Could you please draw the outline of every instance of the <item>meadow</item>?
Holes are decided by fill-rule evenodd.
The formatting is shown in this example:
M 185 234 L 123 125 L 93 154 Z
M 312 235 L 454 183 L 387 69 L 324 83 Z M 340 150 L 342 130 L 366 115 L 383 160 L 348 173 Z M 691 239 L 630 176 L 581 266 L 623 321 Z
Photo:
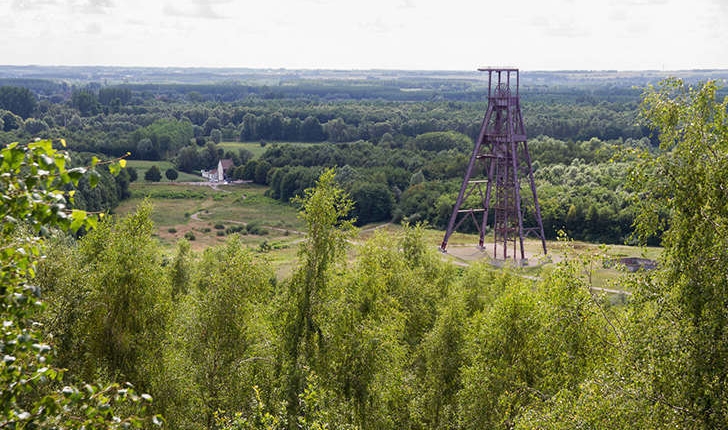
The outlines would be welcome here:
M 260 157 L 268 148 L 269 143 L 262 144 L 259 142 L 249 142 L 227 141 L 218 143 L 216 147 L 229 151 L 236 152 L 242 149 L 249 151 L 252 155 L 254 159 L 260 158 Z M 314 145 L 310 143 L 294 142 L 275 142 L 276 145 L 292 145 L 301 147 Z
M 169 182 L 151 183 L 140 180 L 131 184 L 132 198 L 122 202 L 115 212 L 119 218 L 130 213 L 146 198 L 153 203 L 152 219 L 156 229 L 155 236 L 171 255 L 177 242 L 183 238 L 189 239 L 193 251 L 201 252 L 211 246 L 222 244 L 230 234 L 239 233 L 246 246 L 268 256 L 279 278 L 285 278 L 296 263 L 298 244 L 303 240 L 305 227 L 299 218 L 297 208 L 266 196 L 268 187 L 249 183 L 215 184 L 204 182 L 191 183 Z M 548 255 L 543 254 L 540 241 L 526 238 L 524 246 L 528 262 L 517 270 L 525 276 L 536 277 L 565 259 L 588 258 L 589 266 L 585 267 L 594 287 L 612 289 L 611 282 L 626 270 L 614 261 L 624 257 L 637 257 L 658 260 L 662 248 L 619 245 L 606 246 L 579 241 L 547 241 Z M 455 232 L 450 238 L 447 252 L 441 254 L 442 258 L 460 267 L 466 267 L 477 262 L 491 259 L 493 250 L 492 236 L 487 236 L 485 249 L 477 249 L 478 235 Z M 363 225 L 353 245 L 360 244 L 373 237 L 376 232 L 395 235 L 401 232 L 402 226 L 390 223 Z M 429 228 L 425 230 L 424 241 L 436 249 L 442 240 L 443 231 Z M 493 265 L 493 270 L 500 270 L 499 265 Z M 355 245 L 350 254 L 355 255 Z M 509 257 L 514 253 L 509 248 Z
M 200 175 L 196 175 L 178 171 L 178 178 L 174 181 L 170 181 L 165 175 L 166 171 L 171 168 L 175 168 L 174 164 L 170 161 L 166 160 L 151 161 L 147 160 L 127 160 L 127 168 L 131 168 L 135 169 L 139 178 L 143 179 L 146 171 L 154 165 L 156 165 L 160 170 L 162 174 L 161 182 L 196 182 L 204 180 Z

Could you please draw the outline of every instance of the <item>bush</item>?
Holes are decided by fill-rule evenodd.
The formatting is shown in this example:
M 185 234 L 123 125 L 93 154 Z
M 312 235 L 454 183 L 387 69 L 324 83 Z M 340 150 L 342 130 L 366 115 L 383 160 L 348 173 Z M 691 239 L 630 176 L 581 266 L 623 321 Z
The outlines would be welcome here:
M 43 132 L 48 130 L 49 127 L 45 121 L 33 118 L 30 118 L 25 121 L 24 127 L 26 132 L 32 135 L 36 135 Z
M 186 232 L 183 237 L 189 241 L 193 241 L 196 239 L 195 235 L 191 232 Z
M 254 235 L 266 235 L 269 233 L 266 229 L 261 226 L 259 221 L 254 221 L 248 224 L 247 223 L 246 229 L 247 233 Z
M 128 173 L 130 182 L 135 182 L 138 178 L 138 173 L 136 169 L 131 167 L 128 167 L 124 168 L 127 172 Z
M 269 245 L 266 239 L 259 245 L 258 250 L 258 252 L 263 252 L 261 253 L 269 252 L 271 249 L 270 243 Z
M 178 177 L 178 172 L 174 168 L 170 168 L 166 170 L 165 175 L 168 180 L 173 181 L 177 179 Z
M 171 227 L 166 230 L 170 233 L 175 233 L 177 232 L 176 228 L 172 227 Z
M 225 229 L 225 225 L 221 223 L 218 223 L 214 225 L 214 228 L 218 230 L 223 230 Z
M 162 177 L 160 169 L 155 165 L 152 165 L 145 173 L 144 177 L 146 181 L 153 182 L 158 182 L 160 181 Z
M 240 225 L 234 225 L 236 226 L 231 226 L 226 229 L 225 232 L 226 234 L 230 234 L 242 232 L 244 229 L 244 227 Z

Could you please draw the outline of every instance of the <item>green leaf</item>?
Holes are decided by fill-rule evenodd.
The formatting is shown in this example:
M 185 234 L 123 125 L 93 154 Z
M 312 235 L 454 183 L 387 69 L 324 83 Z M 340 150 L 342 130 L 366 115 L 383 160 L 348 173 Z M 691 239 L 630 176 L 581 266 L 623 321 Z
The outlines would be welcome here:
M 96 217 L 92 216 L 88 216 L 85 221 L 85 226 L 87 230 L 91 230 L 97 228 L 98 224 L 98 220 Z
M 54 159 L 46 154 L 41 154 L 40 158 L 42 163 L 46 166 L 52 166 L 54 163 Z
M 32 150 L 40 149 L 43 153 L 47 154 L 52 152 L 53 151 L 52 146 L 52 142 L 53 141 L 45 139 L 47 140 L 39 140 L 28 144 L 28 148 Z
M 91 170 L 89 174 L 89 184 L 91 188 L 95 188 L 98 184 L 100 178 L 100 174 L 95 170 Z
M 77 209 L 73 209 L 71 215 L 72 223 L 71 221 L 70 229 L 74 232 L 78 231 L 79 228 L 84 225 L 85 220 L 86 222 L 87 215 L 86 211 L 81 210 Z
M 119 174 L 120 171 L 122 166 L 118 163 L 113 163 L 108 166 L 109 168 L 110 173 L 115 176 Z
M 65 167 L 66 157 L 64 154 L 60 153 L 56 153 L 55 156 L 55 162 L 57 169 L 61 172 L 65 172 Z
M 67 173 L 68 177 L 69 177 L 71 182 L 76 186 L 77 186 L 79 181 L 83 176 L 86 172 L 86 168 L 84 167 L 76 167 L 78 168 L 73 168 L 68 170 Z

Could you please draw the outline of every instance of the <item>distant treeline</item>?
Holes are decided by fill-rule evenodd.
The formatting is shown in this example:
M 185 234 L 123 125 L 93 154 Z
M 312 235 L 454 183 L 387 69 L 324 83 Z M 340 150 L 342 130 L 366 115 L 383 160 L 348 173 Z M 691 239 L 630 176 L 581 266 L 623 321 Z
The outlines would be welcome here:
M 270 196 L 285 201 L 302 193 L 325 167 L 340 167 L 337 178 L 358 204 L 353 212 L 360 224 L 390 220 L 426 221 L 441 229 L 445 224 L 488 103 L 484 80 L 433 74 L 373 73 L 373 77 L 318 79 L 304 73 L 300 76 L 263 74 L 250 84 L 232 79 L 214 84 L 199 81 L 176 83 L 134 83 L 107 85 L 101 82 L 69 83 L 27 77 L 6 79 L 0 89 L 0 143 L 41 138 L 65 138 L 72 150 L 118 157 L 128 153 L 132 159 L 173 161 L 177 170 L 192 173 L 215 167 L 220 158 L 232 159 L 236 166 L 228 176 L 271 186 Z M 551 238 L 562 228 L 575 238 L 618 243 L 630 237 L 633 218 L 629 206 L 630 192 L 619 185 L 629 167 L 611 161 L 625 149 L 654 147 L 656 136 L 636 121 L 641 89 L 629 84 L 644 78 L 637 76 L 624 81 L 577 72 L 524 74 L 521 87 L 522 109 L 543 206 L 544 223 Z M 217 144 L 236 141 L 258 143 L 268 149 L 258 160 L 248 151 L 231 150 Z M 103 200 L 90 195 L 91 207 L 113 208 L 119 199 Z M 126 196 L 123 188 L 108 195 Z M 92 70 L 98 76 L 104 71 Z

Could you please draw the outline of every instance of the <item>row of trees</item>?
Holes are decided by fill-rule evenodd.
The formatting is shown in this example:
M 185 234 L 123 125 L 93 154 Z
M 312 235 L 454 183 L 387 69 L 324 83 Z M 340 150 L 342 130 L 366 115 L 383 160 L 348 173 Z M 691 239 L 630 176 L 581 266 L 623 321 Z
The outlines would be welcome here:
M 444 228 L 472 145 L 471 137 L 476 131 L 483 103 L 448 103 L 392 104 L 369 102 L 358 105 L 347 102 L 324 104 L 271 101 L 261 101 L 248 105 L 219 104 L 214 106 L 167 103 L 160 101 L 133 101 L 132 96 L 119 88 L 106 88 L 103 99 L 124 101 L 118 113 L 100 113 L 94 116 L 68 120 L 69 108 L 58 104 L 40 106 L 46 119 L 29 118 L 25 120 L 6 110 L 4 124 L 10 128 L 5 137 L 25 136 L 34 126 L 43 136 L 58 130 L 73 135 L 74 147 L 119 156 L 130 152 L 134 158 L 174 160 L 177 170 L 192 173 L 214 168 L 220 158 L 232 158 L 237 166 L 230 177 L 271 186 L 271 195 L 285 202 L 311 185 L 323 167 L 346 166 L 341 172 L 342 185 L 355 196 L 359 224 L 392 220 L 428 221 L 433 226 Z M 558 230 L 565 228 L 573 238 L 616 243 L 624 242 L 632 232 L 633 213 L 629 208 L 630 190 L 619 186 L 626 170 L 625 164 L 616 170 L 610 164 L 621 150 L 651 147 L 648 138 L 606 141 L 595 138 L 579 141 L 542 136 L 528 141 L 545 206 L 544 219 L 548 236 L 555 237 Z M 600 121 L 623 130 L 628 135 L 630 111 L 620 104 L 554 106 L 551 117 L 537 105 L 531 106 L 538 114 L 525 117 L 556 124 L 562 116 L 569 116 L 580 110 L 593 123 L 601 110 L 612 111 Z M 258 140 L 263 132 L 266 138 L 305 140 L 347 140 L 365 136 L 368 140 L 284 146 L 273 144 L 259 160 L 247 151 L 229 152 L 214 146 L 222 137 Z M 580 172 L 571 182 L 549 183 L 556 171 L 574 172 L 573 160 L 578 160 Z M 604 183 L 589 176 L 604 177 L 606 171 L 614 178 Z M 583 133 L 588 129 L 579 125 L 569 135 Z M 113 204 L 89 206 L 96 208 L 114 208 Z M 302 137 L 300 130 L 308 130 L 312 136 Z M 286 128 L 294 134 L 284 137 Z
M 322 144 L 311 147 L 300 145 L 271 145 L 259 159 L 250 160 L 233 171 L 233 178 L 247 180 L 270 187 L 269 196 L 286 202 L 296 196 L 301 196 L 306 188 L 311 187 L 323 168 L 339 166 L 337 178 L 341 186 L 349 192 L 354 200 L 357 219 L 360 224 L 390 220 L 428 223 L 438 228 L 445 228 L 457 195 L 468 158 L 465 148 L 469 138 L 453 132 L 433 132 L 417 136 L 412 149 L 392 149 L 361 141 L 349 144 Z M 534 158 L 541 157 L 534 165 L 546 234 L 555 239 L 559 230 L 565 230 L 573 238 L 610 243 L 623 243 L 631 236 L 634 213 L 631 207 L 632 189 L 625 186 L 628 170 L 636 159 L 626 151 L 649 149 L 649 141 L 605 142 L 595 139 L 584 142 L 569 143 L 550 138 L 537 138 L 528 143 Z M 622 161 L 614 162 L 615 157 L 621 157 Z M 524 191 L 523 198 L 531 198 Z
M 55 135 L 68 137 L 74 149 L 115 156 L 131 153 L 131 158 L 174 161 L 176 170 L 192 173 L 215 167 L 219 158 L 232 158 L 237 166 L 230 177 L 271 186 L 271 195 L 286 202 L 310 187 L 322 168 L 339 166 L 343 188 L 355 195 L 359 222 L 419 220 L 444 229 L 451 206 L 485 108 L 484 101 L 442 101 L 328 100 L 324 102 L 292 96 L 288 98 L 247 98 L 231 102 L 207 103 L 195 97 L 186 99 L 155 97 L 134 87 L 91 85 L 73 90 L 66 104 L 46 98 L 36 103 L 32 92 L 16 87 L 3 87 L 8 95 L 23 94 L 34 103 L 31 117 L 25 119 L 8 110 L 0 112 L 5 140 Z M 612 100 L 580 96 L 582 89 L 568 88 L 549 93 L 546 88 L 523 93 L 526 127 L 530 135 L 545 134 L 528 140 L 540 190 L 544 197 L 547 234 L 554 238 L 558 229 L 566 229 L 574 238 L 608 242 L 622 242 L 630 236 L 633 217 L 628 202 L 632 191 L 619 185 L 626 169 L 625 164 L 615 170 L 610 164 L 622 149 L 650 148 L 649 129 L 635 124 L 636 104 L 629 91 Z M 260 160 L 247 151 L 229 152 L 214 145 L 223 140 L 261 141 L 303 141 L 317 145 L 280 146 L 272 143 Z M 556 184 L 549 182 L 556 171 L 574 172 L 576 159 L 581 172 L 572 180 Z M 615 175 L 612 181 L 594 180 L 590 175 L 604 177 L 603 172 Z
M 270 195 L 286 202 L 312 185 L 322 168 L 339 166 L 341 185 L 354 196 L 359 224 L 392 220 L 425 221 L 443 229 L 485 108 L 484 101 L 410 101 L 406 102 L 333 100 L 323 102 L 300 98 L 249 98 L 226 103 L 204 103 L 204 97 L 175 98 L 152 97 L 134 86 L 90 86 L 73 90 L 67 103 L 56 103 L 47 98 L 36 103 L 33 92 L 8 86 L 4 93 L 25 95 L 34 115 L 25 119 L 8 110 L 1 112 L 5 139 L 57 135 L 69 137 L 74 149 L 119 156 L 130 153 L 132 158 L 154 160 L 173 160 L 178 171 L 194 173 L 215 167 L 220 158 L 232 158 L 237 166 L 229 176 L 271 186 Z M 558 229 L 566 229 L 574 238 L 621 243 L 631 234 L 632 215 L 627 204 L 630 192 L 612 181 L 595 189 L 589 175 L 612 169 L 607 165 L 622 148 L 649 147 L 648 130 L 635 124 L 635 102 L 626 96 L 616 101 L 607 102 L 576 96 L 581 90 L 561 90 L 549 99 L 539 88 L 530 102 L 527 90 L 524 94 L 524 115 L 530 135 L 548 134 L 528 141 L 536 170 L 560 164 L 565 170 L 577 159 L 600 167 L 579 167 L 585 171 L 569 183 L 551 184 L 545 176 L 536 172 L 546 205 L 545 220 L 548 235 L 554 238 Z M 247 151 L 229 152 L 214 146 L 223 140 L 309 142 L 317 145 L 283 146 L 272 144 L 260 160 Z M 615 140 L 599 139 L 593 136 L 620 138 Z M 615 178 L 625 175 L 622 167 Z
M 144 176 L 144 180 L 150 182 L 157 182 L 161 181 L 162 177 L 162 171 L 156 165 L 152 165 L 145 171 Z M 175 181 L 179 176 L 179 172 L 173 168 L 169 168 L 164 172 L 164 176 L 171 181 Z
M 154 94 L 152 86 L 143 90 L 132 86 L 105 86 L 90 84 L 83 88 L 76 88 L 56 97 L 44 97 L 39 100 L 35 93 L 23 87 L 4 86 L 0 92 L 0 107 L 18 116 L 22 121 L 6 125 L 4 130 L 14 132 L 7 140 L 40 136 L 61 135 L 73 143 L 75 149 L 117 155 L 130 151 L 137 158 L 169 158 L 168 150 L 174 151 L 189 143 L 189 131 L 184 131 L 184 139 L 157 142 L 145 132 L 135 133 L 157 121 L 180 121 L 180 126 L 191 127 L 194 139 L 218 141 L 223 140 L 259 141 L 350 142 L 358 139 L 399 147 L 422 134 L 435 131 L 456 131 L 475 138 L 486 105 L 482 97 L 476 100 L 451 101 L 414 99 L 402 101 L 398 98 L 360 101 L 333 99 L 323 101 L 293 92 L 283 99 L 247 98 L 206 103 L 193 97 L 184 100 L 164 98 L 164 87 L 158 86 L 158 94 Z M 562 140 L 575 141 L 595 137 L 605 140 L 639 138 L 647 135 L 647 130 L 634 125 L 638 96 L 633 90 L 624 101 L 606 103 L 603 99 L 575 97 L 584 90 L 574 87 L 551 91 L 546 101 L 540 88 L 530 100 L 528 90 L 523 91 L 523 106 L 527 129 L 531 136 L 546 135 Z M 150 150 L 148 142 L 139 147 L 140 140 L 149 138 L 158 148 Z M 32 119 L 26 128 L 24 122 Z

